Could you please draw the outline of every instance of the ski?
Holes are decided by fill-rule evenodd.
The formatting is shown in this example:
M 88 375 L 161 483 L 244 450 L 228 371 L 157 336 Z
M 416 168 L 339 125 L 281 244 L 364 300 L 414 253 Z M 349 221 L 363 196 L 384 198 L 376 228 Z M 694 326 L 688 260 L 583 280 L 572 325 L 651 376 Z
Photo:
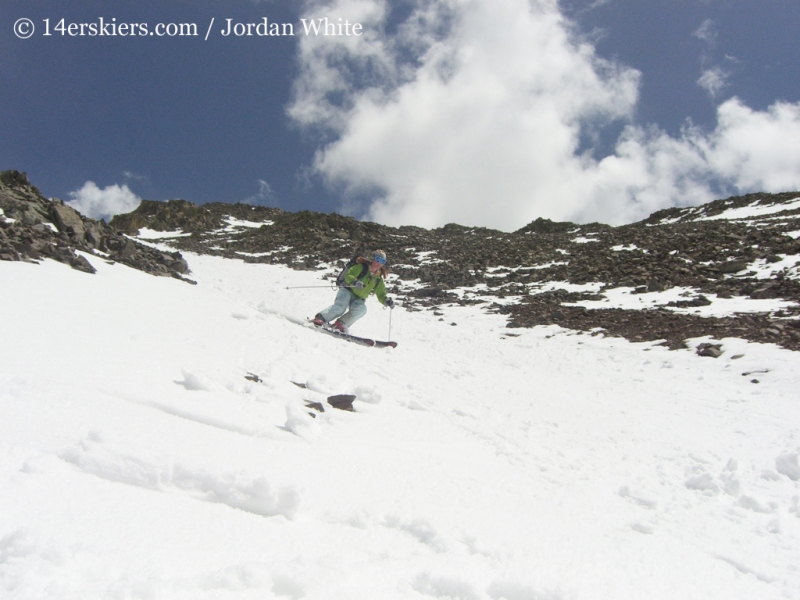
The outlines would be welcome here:
M 375 343 L 375 347 L 382 348 L 387 347 L 396 348 L 397 346 L 397 342 L 393 341 L 380 341 L 376 340 Z
M 320 331 L 345 340 L 354 343 L 370 347 L 375 346 L 375 341 L 371 339 L 356 336 L 346 333 L 334 330 L 326 326 L 315 326 L 312 321 L 312 326 L 316 329 Z
M 293 323 L 307 328 L 326 333 L 330 335 L 335 336 L 350 342 L 370 347 L 383 348 L 389 347 L 393 348 L 397 348 L 397 342 L 391 341 L 377 341 L 369 338 L 365 338 L 348 334 L 334 330 L 328 326 L 318 326 L 313 323 L 313 319 L 301 319 L 272 310 L 266 309 L 260 309 L 263 313 L 273 314 Z
M 307 322 L 315 329 L 343 339 L 350 342 L 371 347 L 384 348 L 388 347 L 395 348 L 398 344 L 393 341 L 379 341 L 368 338 L 361 337 L 339 331 L 334 329 L 327 325 L 319 326 L 315 325 L 311 319 Z

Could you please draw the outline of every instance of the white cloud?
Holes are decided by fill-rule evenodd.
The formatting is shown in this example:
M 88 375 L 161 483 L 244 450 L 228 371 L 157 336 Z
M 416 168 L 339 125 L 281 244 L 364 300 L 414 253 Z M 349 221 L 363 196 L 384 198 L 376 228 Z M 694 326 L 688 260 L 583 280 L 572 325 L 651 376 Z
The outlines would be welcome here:
M 578 39 L 553 0 L 418 0 L 410 17 L 392 35 L 387 34 L 388 3 L 382 0 L 339 0 L 311 4 L 306 18 L 339 17 L 364 24 L 363 37 L 304 37 L 300 44 L 300 72 L 289 114 L 300 124 L 323 133 L 314 166 L 330 185 L 344 189 L 352 203 L 343 209 L 389 225 L 412 224 L 430 227 L 452 222 L 513 230 L 540 216 L 560 220 L 630 222 L 666 206 L 694 204 L 716 198 L 718 189 L 774 190 L 800 187 L 800 151 L 789 132 L 800 127 L 797 105 L 778 104 L 763 112 L 752 111 L 735 98 L 719 106 L 717 128 L 709 134 L 688 126 L 679 138 L 633 123 L 638 95 L 639 72 L 599 58 L 591 45 Z M 627 124 L 613 155 L 600 160 L 580 151 L 582 135 L 615 121 Z M 775 137 L 782 127 L 787 135 Z
M 706 90 L 711 98 L 716 98 L 719 94 L 728 84 L 727 80 L 730 74 L 721 67 L 715 66 L 704 71 L 697 82 L 700 87 Z
M 116 215 L 130 212 L 136 209 L 142 200 L 129 189 L 127 185 L 111 185 L 101 189 L 93 181 L 88 181 L 79 189 L 69 193 L 70 199 L 66 203 L 88 217 L 107 220 Z
M 262 179 L 258 179 L 257 182 L 260 190 L 255 194 L 245 199 L 243 202 L 248 204 L 263 205 L 272 205 L 277 202 L 277 198 L 270 184 L 266 181 Z
M 735 98 L 722 104 L 718 109 L 718 127 L 708 136 L 697 136 L 697 145 L 702 148 L 711 171 L 717 176 L 731 182 L 735 188 L 745 191 L 759 190 L 769 192 L 792 191 L 800 189 L 800 104 L 777 102 L 765 111 L 755 111 Z
M 129 170 L 125 170 L 127 171 L 123 171 L 123 177 L 127 180 L 148 183 L 150 179 L 147 175 L 141 175 L 136 173 Z
M 715 46 L 717 41 L 718 35 L 715 22 L 710 19 L 705 19 L 699 28 L 692 33 L 692 36 L 697 38 L 705 42 L 710 46 Z

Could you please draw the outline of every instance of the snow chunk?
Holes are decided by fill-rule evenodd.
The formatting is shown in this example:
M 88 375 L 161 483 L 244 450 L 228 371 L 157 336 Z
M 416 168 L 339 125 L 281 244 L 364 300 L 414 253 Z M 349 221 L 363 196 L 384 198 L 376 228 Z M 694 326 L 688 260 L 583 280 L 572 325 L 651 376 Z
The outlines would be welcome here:
M 634 531 L 645 534 L 654 534 L 655 529 L 653 524 L 645 521 L 638 521 L 630 525 Z
M 12 558 L 26 556 L 35 552 L 37 545 L 37 540 L 35 535 L 31 530 L 24 528 L 19 528 L 0 539 L 0 565 L 7 563 Z
M 307 441 L 312 441 L 318 437 L 320 432 L 320 428 L 314 417 L 313 417 L 306 411 L 292 403 L 286 404 L 286 411 L 287 419 L 285 423 L 284 428 L 288 431 Z
M 290 598 L 292 600 L 298 600 L 306 595 L 305 588 L 303 584 L 295 574 L 283 570 L 279 570 L 272 574 L 273 585 L 272 592 L 277 596 Z
M 185 368 L 180 370 L 184 378 L 184 382 L 178 382 L 183 385 L 187 390 L 196 391 L 212 391 L 214 384 L 209 378 L 202 374 L 193 372 Z
M 685 486 L 690 489 L 700 491 L 710 495 L 714 495 L 720 492 L 720 486 L 714 481 L 712 476 L 708 473 L 703 473 L 701 474 L 690 478 L 685 482 Z
M 627 486 L 623 486 L 618 492 L 621 497 L 629 499 L 640 505 L 650 509 L 656 509 L 658 505 L 658 498 L 646 491 Z
M 780 475 L 776 472 L 770 469 L 764 469 L 761 473 L 761 478 L 770 481 L 780 481 Z
M 772 508 L 753 496 L 747 495 L 742 495 L 738 501 L 738 505 L 749 510 L 760 513 L 767 514 L 772 513 Z
M 788 453 L 780 456 L 776 458 L 776 467 L 777 471 L 795 481 L 800 481 L 800 464 L 797 453 Z
M 360 385 L 355 387 L 353 392 L 357 399 L 364 402 L 372 404 L 379 404 L 382 400 L 381 394 L 377 391 L 373 385 Z
M 447 551 L 447 546 L 431 523 L 424 519 L 415 519 L 411 521 L 405 521 L 395 515 L 387 515 L 384 521 L 383 525 L 388 528 L 398 530 L 410 536 L 418 542 L 427 546 L 434 551 L 438 553 Z

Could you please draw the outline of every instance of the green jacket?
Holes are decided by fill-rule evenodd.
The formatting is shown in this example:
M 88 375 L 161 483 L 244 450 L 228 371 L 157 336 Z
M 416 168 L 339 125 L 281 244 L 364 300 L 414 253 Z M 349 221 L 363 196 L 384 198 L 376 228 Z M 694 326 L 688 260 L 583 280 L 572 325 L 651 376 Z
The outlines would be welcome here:
M 366 300 L 373 291 L 381 304 L 385 304 L 386 298 L 386 289 L 384 281 L 380 274 L 374 276 L 369 272 L 369 264 L 356 264 L 347 271 L 345 275 L 345 283 L 350 291 L 359 298 Z M 353 286 L 357 279 L 364 283 L 364 287 L 359 289 Z M 368 273 L 363 277 L 358 277 L 364 273 L 365 268 Z

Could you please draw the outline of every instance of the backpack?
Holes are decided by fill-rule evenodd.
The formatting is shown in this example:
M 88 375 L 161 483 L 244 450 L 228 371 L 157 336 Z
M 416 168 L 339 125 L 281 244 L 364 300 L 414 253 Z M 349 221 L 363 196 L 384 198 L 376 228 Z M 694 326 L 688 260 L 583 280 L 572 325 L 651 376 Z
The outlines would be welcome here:
M 369 264 L 366 258 L 356 255 L 347 262 L 342 270 L 337 277 L 336 282 L 336 287 L 347 287 L 345 281 L 345 276 L 349 269 L 357 264 L 361 264 L 362 268 L 362 272 L 357 276 L 357 280 L 361 280 L 365 278 L 369 272 Z M 365 262 L 359 262 L 360 259 Z

